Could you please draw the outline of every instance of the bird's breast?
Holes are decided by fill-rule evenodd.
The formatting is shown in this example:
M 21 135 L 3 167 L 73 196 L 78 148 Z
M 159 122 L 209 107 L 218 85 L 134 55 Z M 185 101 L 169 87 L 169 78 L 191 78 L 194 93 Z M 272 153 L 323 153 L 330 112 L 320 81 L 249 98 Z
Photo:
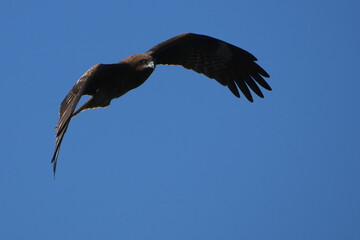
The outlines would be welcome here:
M 138 87 L 145 82 L 150 75 L 151 75 L 152 71 L 148 70 L 150 71 L 142 71 L 141 74 L 137 72 L 133 73 L 129 73 L 125 75 L 123 74 L 116 76 L 112 76 L 111 78 L 104 80 L 98 90 L 102 95 L 106 95 L 110 98 L 117 98 L 123 95 L 129 91 L 133 89 Z

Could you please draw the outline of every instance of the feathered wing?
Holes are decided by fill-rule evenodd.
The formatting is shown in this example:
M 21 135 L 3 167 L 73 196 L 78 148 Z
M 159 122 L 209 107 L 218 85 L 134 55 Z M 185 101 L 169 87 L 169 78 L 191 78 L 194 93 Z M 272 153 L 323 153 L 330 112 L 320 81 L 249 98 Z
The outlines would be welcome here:
M 55 151 L 51 162 L 53 163 L 53 168 L 54 174 L 56 170 L 57 160 L 61 144 L 65 133 L 67 129 L 71 119 L 74 115 L 74 111 L 82 95 L 92 95 L 96 90 L 96 76 L 100 71 L 101 67 L 102 69 L 104 65 L 98 64 L 88 70 L 77 82 L 62 102 L 60 106 L 60 111 L 59 113 L 60 117 L 58 123 L 56 127 L 56 138 Z M 91 99 L 83 105 L 84 107 Z M 78 110 L 76 114 L 80 112 Z M 78 109 L 83 108 L 82 106 Z
M 260 89 L 257 84 L 270 91 L 271 88 L 264 79 L 270 77 L 269 74 L 256 63 L 257 59 L 247 51 L 225 42 L 211 37 L 190 33 L 186 33 L 174 37 L 157 45 L 150 49 L 147 53 L 151 55 L 155 60 L 155 64 L 175 65 L 179 65 L 205 75 L 210 78 L 217 80 L 221 84 L 228 87 L 235 96 L 240 97 L 238 87 L 250 102 L 254 101 L 249 88 L 259 96 L 264 97 Z

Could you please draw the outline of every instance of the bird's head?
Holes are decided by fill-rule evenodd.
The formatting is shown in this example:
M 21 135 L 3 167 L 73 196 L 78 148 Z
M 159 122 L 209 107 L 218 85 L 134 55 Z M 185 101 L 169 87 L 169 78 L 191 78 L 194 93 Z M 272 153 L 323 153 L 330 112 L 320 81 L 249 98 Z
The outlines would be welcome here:
M 145 71 L 151 73 L 155 68 L 155 64 L 153 59 L 150 55 L 146 54 L 136 54 L 131 56 L 130 56 L 121 61 L 121 62 L 129 64 L 132 68 L 139 72 L 141 72 Z

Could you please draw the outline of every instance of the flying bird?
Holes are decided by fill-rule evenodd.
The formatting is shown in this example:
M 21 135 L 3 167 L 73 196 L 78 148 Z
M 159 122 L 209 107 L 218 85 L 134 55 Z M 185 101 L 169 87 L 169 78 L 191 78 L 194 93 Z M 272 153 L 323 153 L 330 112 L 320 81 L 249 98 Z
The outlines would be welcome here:
M 240 98 L 240 91 L 251 103 L 253 100 L 250 89 L 257 95 L 262 98 L 264 97 L 258 85 L 268 90 L 272 90 L 263 77 L 268 78 L 269 74 L 256 63 L 257 59 L 250 53 L 242 49 L 221 40 L 213 38 L 208 36 L 190 33 L 184 33 L 169 39 L 155 46 L 146 52 L 130 56 L 115 64 L 97 64 L 84 73 L 64 99 L 61 104 L 59 113 L 60 117 L 56 129 L 56 141 L 54 154 L 51 161 L 53 164 L 53 170 L 55 175 L 56 169 L 57 161 L 62 140 L 72 118 L 84 110 L 95 108 L 106 108 L 114 98 L 118 98 L 133 89 L 144 83 L 154 70 L 157 64 L 168 65 L 179 65 L 183 67 L 205 75 L 210 78 L 214 79 L 222 85 L 227 86 L 236 97 Z M 92 97 L 75 111 L 76 106 L 83 95 L 89 95 Z

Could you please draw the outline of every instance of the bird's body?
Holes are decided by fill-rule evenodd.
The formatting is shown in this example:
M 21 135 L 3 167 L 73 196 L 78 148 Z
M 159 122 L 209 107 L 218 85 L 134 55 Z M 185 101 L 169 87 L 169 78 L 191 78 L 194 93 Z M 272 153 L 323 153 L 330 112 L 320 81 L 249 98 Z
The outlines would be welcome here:
M 62 102 L 60 108 L 60 118 L 56 128 L 56 141 L 55 152 L 52 159 L 54 173 L 55 173 L 59 149 L 65 133 L 72 117 L 87 109 L 103 107 L 107 107 L 113 99 L 121 96 L 144 83 L 154 70 L 157 64 L 174 65 L 179 65 L 205 75 L 216 80 L 221 84 L 228 87 L 236 97 L 240 97 L 239 89 L 249 101 L 253 101 L 249 88 L 259 96 L 264 97 L 257 84 L 270 91 L 270 87 L 262 77 L 270 77 L 260 66 L 255 63 L 257 59 L 252 55 L 244 50 L 223 41 L 207 36 L 189 33 L 185 33 L 174 37 L 155 46 L 145 53 L 137 54 L 128 57 L 118 63 L 112 64 L 98 64 L 89 69 L 78 81 Z M 82 95 L 89 95 L 92 97 L 75 111 L 76 107 Z
M 153 71 L 155 66 L 151 57 L 144 54 L 135 54 L 115 64 L 97 64 L 87 71 L 84 75 L 84 80 L 89 81 L 84 88 L 83 95 L 91 95 L 92 97 L 89 101 L 76 111 L 73 115 L 74 116 L 84 110 L 92 108 L 103 107 L 107 107 L 110 103 L 112 99 L 119 97 L 131 90 L 139 86 L 146 81 Z M 92 80 L 88 80 L 90 75 Z M 101 81 L 96 81 L 96 79 L 101 79 Z M 138 66 L 133 64 L 138 63 Z

